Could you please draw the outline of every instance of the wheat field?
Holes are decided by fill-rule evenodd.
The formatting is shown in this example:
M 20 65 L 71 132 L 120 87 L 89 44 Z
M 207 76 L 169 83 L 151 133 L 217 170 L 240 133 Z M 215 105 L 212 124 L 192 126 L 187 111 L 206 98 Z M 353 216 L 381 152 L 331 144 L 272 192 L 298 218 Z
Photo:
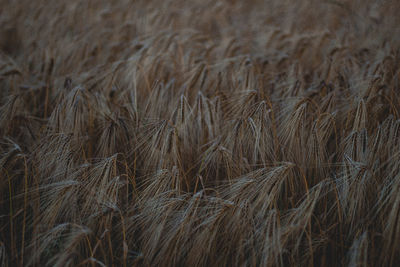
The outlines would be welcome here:
M 0 0 L 0 266 L 400 266 L 400 2 L 386 0 L 249 0 L 245 1 L 233 0 L 88 0 L 56 1 Z

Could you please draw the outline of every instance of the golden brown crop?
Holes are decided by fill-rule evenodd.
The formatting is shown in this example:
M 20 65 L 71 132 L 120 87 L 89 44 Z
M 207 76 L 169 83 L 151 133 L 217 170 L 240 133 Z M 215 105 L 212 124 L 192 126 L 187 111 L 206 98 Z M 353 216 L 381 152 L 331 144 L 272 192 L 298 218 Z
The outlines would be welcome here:
M 400 2 L 387 0 L 303 0 L 189 0 L 88 0 L 56 1 L 0 0 L 0 266 L 400 266 Z

